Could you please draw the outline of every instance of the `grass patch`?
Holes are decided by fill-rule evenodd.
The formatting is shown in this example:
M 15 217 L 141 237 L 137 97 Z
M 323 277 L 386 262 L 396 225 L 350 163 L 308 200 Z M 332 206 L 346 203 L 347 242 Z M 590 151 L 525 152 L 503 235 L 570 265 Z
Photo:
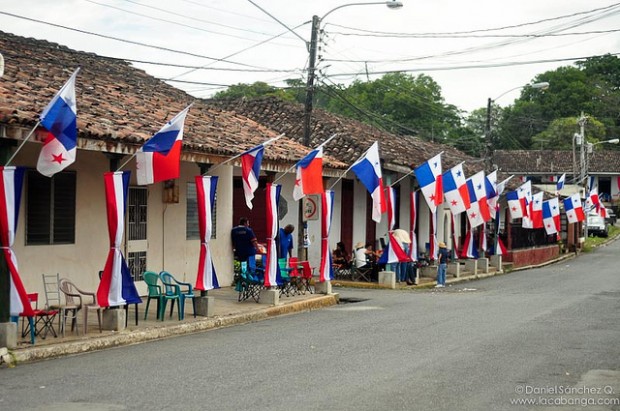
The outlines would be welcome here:
M 590 237 L 586 238 L 585 243 L 583 247 L 583 252 L 588 252 L 606 242 L 610 239 L 620 236 L 620 228 L 615 226 L 609 226 L 608 238 L 598 237 Z

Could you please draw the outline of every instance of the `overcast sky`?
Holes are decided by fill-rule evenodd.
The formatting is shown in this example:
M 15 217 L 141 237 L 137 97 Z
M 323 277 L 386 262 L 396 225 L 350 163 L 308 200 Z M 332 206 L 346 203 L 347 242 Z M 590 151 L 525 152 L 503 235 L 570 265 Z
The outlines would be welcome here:
M 609 0 L 402 0 L 404 7 L 394 10 L 380 4 L 347 6 L 329 13 L 333 9 L 341 5 L 364 1 L 307 0 L 0 0 L 0 31 L 52 41 L 78 50 L 93 52 L 101 55 L 151 63 L 134 63 L 158 78 L 179 80 L 169 83 L 199 97 L 209 97 L 225 85 L 263 81 L 276 86 L 284 86 L 283 80 L 291 78 L 304 79 L 308 61 L 307 43 L 310 39 L 310 22 L 313 15 L 325 16 L 320 26 L 324 29 L 320 54 L 320 80 L 326 84 L 348 84 L 353 80 L 375 79 L 387 72 L 402 70 L 416 76 L 424 72 L 440 85 L 445 102 L 467 111 L 486 106 L 487 99 L 499 97 L 496 102 L 505 107 L 518 97 L 519 91 L 506 92 L 526 84 L 545 71 L 573 64 L 576 59 L 620 51 L 620 4 Z

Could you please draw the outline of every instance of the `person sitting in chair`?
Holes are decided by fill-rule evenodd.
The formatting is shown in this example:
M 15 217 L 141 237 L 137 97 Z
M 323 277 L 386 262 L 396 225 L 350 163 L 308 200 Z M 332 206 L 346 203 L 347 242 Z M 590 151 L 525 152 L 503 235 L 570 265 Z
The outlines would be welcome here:
M 338 242 L 336 248 L 333 252 L 332 259 L 333 264 L 339 268 L 350 268 L 350 256 L 346 249 L 344 242 Z
M 373 249 L 372 243 L 366 243 L 358 242 L 355 247 L 355 265 L 357 269 L 364 270 L 370 270 L 370 277 L 371 281 L 378 281 L 378 267 L 376 263 L 378 255 Z

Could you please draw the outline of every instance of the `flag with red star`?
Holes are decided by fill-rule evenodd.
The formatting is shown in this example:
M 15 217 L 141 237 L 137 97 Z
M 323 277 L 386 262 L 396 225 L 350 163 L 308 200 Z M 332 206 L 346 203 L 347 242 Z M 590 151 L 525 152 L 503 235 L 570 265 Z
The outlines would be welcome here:
M 445 199 L 448 204 L 453 215 L 459 214 L 469 208 L 470 204 L 468 189 L 466 183 L 466 178 L 461 163 L 455 166 L 449 170 L 443 173 L 442 180 Z
M 557 233 L 561 230 L 560 216 L 559 201 L 557 197 L 554 197 L 547 201 L 544 201 L 542 206 L 543 220 L 544 227 L 548 235 L 552 235 Z
M 436 213 L 437 206 L 443 202 L 442 166 L 441 165 L 441 153 L 440 153 L 413 170 L 423 195 L 432 213 Z
M 37 170 L 45 176 L 50 177 L 63 170 L 75 161 L 77 148 L 77 112 L 75 92 L 75 80 L 80 69 L 78 68 L 42 112 L 40 116 L 40 122 L 48 132 L 38 159 L 37 166 Z
M 491 218 L 490 212 L 487 200 L 485 177 L 484 172 L 480 171 L 467 180 L 467 184 L 470 202 L 470 206 L 467 210 L 467 215 L 472 228 L 474 228 L 490 220 Z

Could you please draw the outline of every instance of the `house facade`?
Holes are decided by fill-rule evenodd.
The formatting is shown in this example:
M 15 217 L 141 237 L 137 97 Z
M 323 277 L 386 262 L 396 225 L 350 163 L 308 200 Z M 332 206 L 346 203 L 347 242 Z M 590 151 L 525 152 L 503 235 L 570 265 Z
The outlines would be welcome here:
M 195 175 L 219 176 L 213 225 L 214 231 L 210 244 L 220 285 L 227 286 L 233 282 L 233 258 L 229 233 L 240 217 L 250 217 L 260 243 L 264 241 L 264 192 L 261 187 L 256 191 L 252 211 L 246 207 L 241 186 L 241 168 L 238 160 L 228 161 L 242 152 L 277 136 L 285 135 L 266 147 L 261 170 L 261 182 L 275 181 L 283 186 L 280 208 L 280 225 L 299 224 L 301 213 L 308 211 L 306 252 L 312 266 L 317 267 L 320 261 L 320 209 L 314 197 L 301 205 L 292 198 L 295 181 L 294 164 L 311 149 L 302 145 L 301 116 L 304 106 L 263 98 L 252 102 L 218 102 L 198 100 L 133 67 L 127 62 L 75 51 L 49 42 L 24 38 L 0 32 L 0 44 L 5 60 L 5 74 L 0 80 L 0 154 L 5 164 L 15 154 L 10 165 L 27 167 L 27 171 L 14 247 L 25 288 L 30 292 L 43 292 L 41 275 L 58 273 L 73 280 L 84 289 L 96 290 L 109 248 L 103 176 L 107 171 L 132 170 L 123 251 L 139 292 L 144 296 L 146 288 L 141 276 L 144 271 L 169 271 L 182 281 L 195 283 L 200 245 L 197 229 Z M 324 185 L 336 193 L 330 244 L 332 250 L 338 241 L 345 241 L 349 248 L 358 241 L 376 241 L 387 234 L 386 217 L 378 225 L 370 219 L 369 196 L 364 186 L 347 169 L 375 141 L 379 141 L 384 181 L 388 185 L 398 180 L 397 226 L 409 229 L 409 194 L 418 187 L 411 173 L 413 167 L 443 151 L 443 170 L 464 161 L 472 173 L 475 161 L 451 147 L 425 142 L 411 136 L 397 136 L 361 123 L 315 110 L 311 147 L 316 147 L 332 135 L 338 134 L 325 148 Z M 81 67 L 76 84 L 78 120 L 78 150 L 76 162 L 50 179 L 39 174 L 34 168 L 46 133 L 37 123 L 40 112 L 77 67 Z M 190 103 L 194 103 L 186 119 L 180 178 L 147 186 L 136 185 L 134 153 L 166 122 Z M 429 210 L 420 199 L 418 214 L 418 243 L 422 252 L 429 241 Z M 452 234 L 448 208 L 439 210 L 437 233 L 440 241 L 451 242 Z

